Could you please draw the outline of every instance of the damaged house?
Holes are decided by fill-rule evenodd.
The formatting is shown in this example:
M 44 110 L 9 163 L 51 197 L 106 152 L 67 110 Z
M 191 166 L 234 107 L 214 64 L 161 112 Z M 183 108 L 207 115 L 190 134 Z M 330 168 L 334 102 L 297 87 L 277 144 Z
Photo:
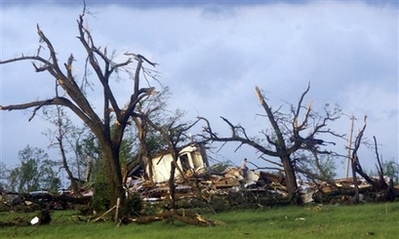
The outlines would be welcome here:
M 230 167 L 221 172 L 213 171 L 209 164 L 204 144 L 196 143 L 191 143 L 180 148 L 178 152 L 177 167 L 181 170 L 175 170 L 175 180 L 176 199 L 184 199 L 198 197 L 195 192 L 201 191 L 201 200 L 211 201 L 214 198 L 225 198 L 226 204 L 233 203 L 235 199 L 242 203 L 248 203 L 246 196 L 253 198 L 258 204 L 261 201 L 266 203 L 287 202 L 288 196 L 285 178 L 283 174 L 265 171 L 249 170 L 245 176 L 240 168 L 235 166 Z M 170 197 L 170 189 L 168 183 L 170 178 L 173 161 L 173 156 L 168 150 L 152 155 L 152 161 L 145 166 L 139 165 L 130 172 L 127 182 L 127 186 L 129 193 L 139 193 L 144 201 L 160 201 Z M 338 181 L 330 183 L 324 182 L 301 182 L 299 179 L 298 184 L 301 191 L 303 203 L 328 201 L 334 198 L 337 193 L 347 191 L 352 192 L 351 182 Z M 362 192 L 371 189 L 371 185 L 361 185 Z M 201 190 L 193 190 L 193 185 L 199 189 Z M 148 178 L 148 175 L 152 175 L 152 179 Z M 179 180 L 184 176 L 185 180 Z M 244 200 L 239 198 L 244 196 Z M 190 182 L 196 182 L 192 185 Z
M 202 173 L 206 172 L 209 167 L 209 163 L 207 157 L 204 145 L 199 143 L 189 143 L 191 144 L 181 147 L 179 153 L 177 163 L 178 167 L 183 170 L 181 171 L 186 175 L 191 175 L 194 173 Z M 171 165 L 173 161 L 173 158 L 170 152 L 164 152 L 153 156 L 152 161 L 152 168 L 148 164 L 145 170 L 146 175 L 151 175 L 149 170 L 152 170 L 152 181 L 155 183 L 159 183 L 166 182 L 170 177 L 171 169 Z M 180 172 L 176 169 L 175 176 L 177 179 L 180 175 L 181 177 Z

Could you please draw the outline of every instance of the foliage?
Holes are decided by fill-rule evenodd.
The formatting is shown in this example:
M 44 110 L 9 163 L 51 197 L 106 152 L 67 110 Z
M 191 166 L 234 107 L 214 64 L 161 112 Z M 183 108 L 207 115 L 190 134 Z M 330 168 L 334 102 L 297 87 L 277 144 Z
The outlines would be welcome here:
M 120 213 L 125 216 L 131 216 L 129 217 L 140 215 L 141 211 L 143 207 L 143 203 L 141 198 L 139 194 L 135 193 L 125 200 L 125 201 L 120 210 Z
M 219 162 L 211 166 L 211 168 L 212 172 L 217 173 L 221 173 L 223 172 L 230 167 L 232 167 L 235 165 L 230 161 L 222 161 L 224 162 Z
M 84 134 L 79 141 L 77 149 L 78 154 L 80 159 L 85 165 L 86 172 L 85 173 L 85 179 L 86 183 L 90 184 L 90 183 L 94 182 L 93 175 L 93 171 L 100 173 L 95 170 L 102 170 L 100 163 L 101 158 L 103 157 L 102 154 L 100 144 L 99 146 L 98 141 L 93 133 L 89 131 L 85 131 Z
M 58 164 L 48 158 L 48 154 L 41 149 L 40 148 L 32 147 L 29 145 L 19 152 L 20 166 L 13 168 L 10 172 L 9 176 L 10 190 L 14 191 L 23 192 L 27 192 L 41 190 L 43 189 L 53 191 L 58 191 L 61 185 L 61 181 L 54 169 Z
M 311 181 L 313 180 L 320 181 L 324 181 L 333 180 L 336 175 L 336 168 L 335 159 L 332 155 L 326 154 L 328 155 L 323 155 L 311 157 L 307 157 L 305 153 L 294 159 L 295 165 L 299 173 L 303 175 Z M 319 173 L 313 173 L 317 171 Z
M 93 187 L 94 195 L 92 201 L 92 206 L 96 211 L 100 212 L 104 211 L 114 205 L 111 205 L 110 196 L 111 193 L 110 186 L 109 178 L 107 174 L 107 170 L 104 169 L 106 166 L 103 160 L 100 160 L 98 166 L 97 164 L 94 168 L 93 181 L 92 189 Z
M 398 184 L 399 182 L 399 164 L 396 162 L 392 160 L 383 163 L 383 168 L 385 176 L 386 176 L 390 177 L 393 181 L 394 183 Z
M 7 167 L 3 162 L 0 162 L 0 191 L 3 191 L 7 186 L 7 182 L 8 184 L 10 170 Z
M 71 185 L 72 189 L 77 192 L 80 191 L 81 180 L 84 180 L 83 176 L 83 172 L 87 171 L 86 157 L 81 153 L 81 146 L 82 138 L 87 137 L 87 129 L 77 127 L 70 118 L 65 109 L 57 105 L 55 108 L 43 108 L 43 114 L 48 122 L 55 126 L 54 130 L 48 129 L 44 134 L 49 138 L 51 147 L 57 148 L 60 152 L 62 164 L 61 164 L 66 173 Z

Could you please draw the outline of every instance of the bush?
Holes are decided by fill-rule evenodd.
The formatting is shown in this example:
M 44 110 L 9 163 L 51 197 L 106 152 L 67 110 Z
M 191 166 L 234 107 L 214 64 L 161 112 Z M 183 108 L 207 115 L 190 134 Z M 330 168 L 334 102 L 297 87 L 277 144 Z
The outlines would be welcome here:
M 139 215 L 142 209 L 143 202 L 139 194 L 135 193 L 130 197 L 125 199 L 124 203 L 123 204 L 120 209 L 120 215 L 125 216 L 130 216 Z
M 107 210 L 112 206 L 110 198 L 111 198 L 111 192 L 110 187 L 109 178 L 106 172 L 107 172 L 106 167 L 104 163 L 102 159 L 99 164 L 99 165 L 96 166 L 96 170 L 94 170 L 93 179 L 94 183 L 92 187 L 94 192 L 92 200 L 92 208 L 98 212 L 102 212 Z
M 94 193 L 92 201 L 92 205 L 93 209 L 97 211 L 97 212 L 101 212 L 105 211 L 110 208 L 110 204 L 111 204 L 110 200 L 109 191 L 107 185 L 101 185 L 101 183 L 100 186 L 94 186 Z M 99 185 L 99 184 L 95 184 L 95 185 Z

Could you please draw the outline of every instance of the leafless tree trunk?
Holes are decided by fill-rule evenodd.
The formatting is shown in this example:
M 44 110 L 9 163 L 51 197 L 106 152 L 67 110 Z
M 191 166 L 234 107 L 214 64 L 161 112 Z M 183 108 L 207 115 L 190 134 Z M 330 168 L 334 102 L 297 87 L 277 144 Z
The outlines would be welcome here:
M 275 133 L 277 140 L 273 141 L 268 138 L 269 143 L 271 143 L 276 147 L 276 151 L 279 155 L 281 162 L 283 166 L 286 178 L 287 188 L 289 194 L 289 198 L 291 199 L 301 200 L 297 197 L 298 191 L 298 186 L 297 186 L 295 173 L 290 156 L 292 154 L 288 151 L 283 135 L 271 109 L 265 100 L 259 88 L 256 87 L 256 92 L 261 105 L 266 112 L 269 120 Z
M 63 140 L 64 136 L 64 133 L 62 128 L 65 127 L 61 118 L 62 117 L 61 112 L 60 106 L 56 106 L 57 114 L 57 119 L 58 125 L 57 123 L 58 129 L 58 135 L 56 138 L 58 142 L 59 148 L 61 153 L 62 163 L 63 167 L 66 172 L 71 183 L 72 188 L 74 194 L 79 194 L 80 190 L 80 186 L 76 181 L 74 178 L 73 174 L 67 162 L 67 158 Z
M 354 203 L 359 203 L 359 189 L 357 177 L 357 172 L 364 177 L 364 176 L 368 177 L 363 171 L 360 163 L 359 160 L 357 153 L 361 143 L 363 135 L 367 125 L 366 120 L 367 120 L 367 116 L 365 116 L 364 119 L 364 125 L 357 136 L 356 137 L 354 145 L 354 148 L 352 152 L 351 165 L 352 163 L 352 174 L 354 186 L 355 193 L 354 198 Z
M 384 190 L 388 188 L 388 185 L 385 180 L 384 176 L 383 163 L 381 159 L 380 158 L 378 151 L 378 147 L 377 140 L 375 136 L 373 136 L 375 152 L 376 156 L 377 162 L 376 166 L 379 177 L 379 181 L 378 179 L 376 190 L 381 191 L 379 190 Z
M 372 185 L 375 191 L 379 191 L 384 190 L 388 188 L 388 184 L 385 182 L 384 177 L 382 165 L 381 161 L 379 157 L 376 138 L 374 137 L 375 150 L 377 161 L 377 170 L 379 175 L 379 179 L 377 181 L 372 178 L 366 173 L 364 171 L 362 167 L 357 153 L 361 144 L 365 129 L 366 129 L 367 122 L 366 124 L 367 116 L 364 116 L 364 126 L 356 137 L 352 154 L 351 163 L 352 161 L 352 170 L 353 178 L 355 185 L 355 200 L 356 204 L 359 200 L 358 191 L 358 183 L 356 178 L 356 174 L 358 174 L 364 178 L 368 183 Z
M 204 132 L 203 137 L 208 140 L 219 142 L 239 142 L 240 146 L 244 144 L 249 145 L 264 155 L 275 157 L 280 159 L 280 163 L 273 162 L 270 160 L 267 161 L 283 168 L 285 175 L 287 189 L 291 202 L 301 204 L 301 199 L 296 182 L 296 175 L 295 171 L 298 170 L 293 163 L 292 155 L 299 150 L 328 154 L 331 152 L 318 150 L 317 146 L 324 141 L 312 139 L 317 134 L 330 134 L 334 136 L 341 137 L 328 129 L 324 129 L 329 121 L 333 121 L 339 118 L 339 112 L 330 112 L 326 111 L 326 116 L 323 118 L 319 117 L 318 114 L 311 114 L 312 110 L 311 108 L 312 102 L 306 107 L 302 106 L 304 98 L 310 89 L 310 84 L 304 92 L 303 92 L 296 108 L 292 106 L 291 109 L 292 119 L 288 121 L 288 117 L 278 110 L 273 112 L 271 108 L 266 101 L 261 91 L 257 86 L 255 89 L 258 99 L 266 114 L 266 116 L 272 127 L 272 134 L 264 133 L 268 145 L 263 145 L 259 143 L 261 141 L 248 136 L 244 127 L 232 123 L 227 119 L 221 117 L 230 127 L 232 135 L 228 137 L 220 137 L 217 133 L 213 131 L 210 124 L 206 119 L 201 117 L 208 125 L 204 128 Z M 309 134 L 304 137 L 299 135 L 305 131 Z M 303 120 L 299 121 L 299 116 L 303 116 Z M 309 125 L 313 125 L 311 131 Z M 302 113 L 303 108 L 307 111 Z M 304 169 L 300 172 L 306 172 Z
M 131 117 L 135 115 L 135 109 L 137 104 L 154 93 L 154 87 L 144 88 L 140 88 L 140 73 L 143 72 L 143 64 L 144 62 L 154 66 L 156 64 L 149 61 L 144 57 L 138 54 L 126 53 L 127 60 L 120 63 L 115 63 L 108 57 L 107 48 L 102 49 L 95 45 L 91 34 L 84 24 L 85 6 L 83 12 L 79 17 L 78 22 L 78 38 L 86 51 L 87 55 L 86 64 L 86 73 L 90 67 L 102 87 L 103 103 L 102 114 L 96 112 L 85 93 L 85 89 L 86 79 L 83 80 L 82 85 L 74 78 L 73 67 L 74 58 L 72 53 L 64 65 L 65 70 L 62 70 L 57 57 L 57 53 L 51 42 L 46 36 L 41 29 L 37 25 L 37 32 L 43 44 L 39 47 L 36 55 L 16 57 L 8 60 L 0 61 L 0 64 L 13 63 L 27 60 L 32 61 L 36 72 L 47 72 L 54 78 L 55 97 L 45 100 L 39 100 L 21 104 L 0 106 L 0 110 L 20 110 L 33 108 L 33 113 L 29 121 L 34 117 L 38 110 L 45 106 L 57 105 L 69 108 L 74 113 L 89 127 L 98 140 L 102 149 L 103 157 L 107 166 L 110 184 L 111 196 L 110 201 L 114 204 L 118 198 L 124 199 L 123 179 L 119 157 L 120 148 L 125 129 Z M 133 75 L 133 91 L 129 100 L 125 108 L 121 108 L 116 99 L 109 83 L 111 76 L 121 69 L 131 64 L 133 59 L 137 61 L 136 69 Z M 42 57 L 41 51 L 45 47 L 49 53 L 48 57 Z M 64 96 L 59 95 L 59 87 L 63 88 Z M 111 114 L 115 115 L 115 123 L 112 119 Z M 110 127 L 114 125 L 112 133 Z
M 184 178 L 184 173 L 182 169 L 178 166 L 179 150 L 179 145 L 183 143 L 190 138 L 187 134 L 189 130 L 199 122 L 199 119 L 193 123 L 189 124 L 183 123 L 179 124 L 178 122 L 182 115 L 178 114 L 172 117 L 168 123 L 163 125 L 159 125 L 150 120 L 147 116 L 143 116 L 143 119 L 152 127 L 162 135 L 164 142 L 167 146 L 169 151 L 172 156 L 171 168 L 170 177 L 168 181 L 170 193 L 171 201 L 170 209 L 176 209 L 175 186 L 175 173 L 177 169 L 180 175 Z
M 138 132 L 138 136 L 140 143 L 140 148 L 138 156 L 138 160 L 143 159 L 144 159 L 144 165 L 148 170 L 148 179 L 153 182 L 153 172 L 152 157 L 149 151 L 146 140 L 147 134 L 148 129 L 146 121 L 145 121 L 138 117 L 134 117 L 133 119 L 136 125 Z

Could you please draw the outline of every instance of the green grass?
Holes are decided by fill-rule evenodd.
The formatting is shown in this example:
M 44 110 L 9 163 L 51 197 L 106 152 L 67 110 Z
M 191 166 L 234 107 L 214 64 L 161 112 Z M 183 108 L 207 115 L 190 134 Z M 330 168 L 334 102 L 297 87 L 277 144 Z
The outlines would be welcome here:
M 131 224 L 118 227 L 114 224 L 109 222 L 93 223 L 87 223 L 79 221 L 76 216 L 69 212 L 60 211 L 53 214 L 53 219 L 49 225 L 42 226 L 0 227 L 0 238 L 28 238 L 32 239 L 59 238 L 115 238 L 119 239 L 128 238 L 138 239 L 143 238 L 149 239 L 154 238 L 192 239 L 201 238 L 211 239 L 256 238 L 304 238 L 308 239 L 339 238 L 343 239 L 350 238 L 399 238 L 399 202 L 394 203 L 372 204 L 353 206 L 337 206 L 327 205 L 320 207 L 313 206 L 299 207 L 283 207 L 253 211 L 247 210 L 205 215 L 210 219 L 216 219 L 225 222 L 226 226 L 200 227 L 187 225 L 177 221 L 173 223 L 159 222 L 143 225 Z M 22 216 L 17 214 L 1 213 L 0 222 Z

